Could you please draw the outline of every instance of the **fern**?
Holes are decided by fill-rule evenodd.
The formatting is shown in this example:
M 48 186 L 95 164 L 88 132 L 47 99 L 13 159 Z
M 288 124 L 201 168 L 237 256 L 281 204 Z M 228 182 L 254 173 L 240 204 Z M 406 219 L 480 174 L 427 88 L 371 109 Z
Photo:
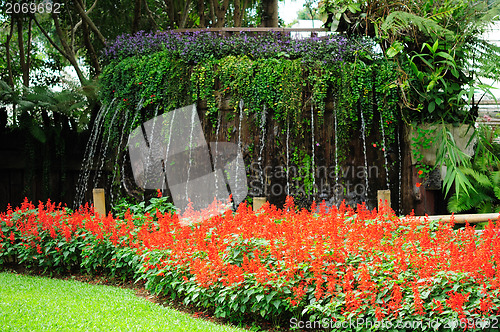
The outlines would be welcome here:
M 448 208 L 450 212 L 461 212 L 475 210 L 482 213 L 492 212 L 500 206 L 500 196 L 495 195 L 500 193 L 499 187 L 494 187 L 494 184 L 491 178 L 484 174 L 477 172 L 463 169 L 464 174 L 471 174 L 473 175 L 467 178 L 476 189 L 475 193 L 470 195 L 462 191 L 457 193 L 453 194 L 448 203 Z
M 409 27 L 414 26 L 420 31 L 428 36 L 434 37 L 439 36 L 444 36 L 448 40 L 452 40 L 456 37 L 454 32 L 441 26 L 435 21 L 433 19 L 427 18 L 410 13 L 401 11 L 394 11 L 387 16 L 381 26 L 381 31 L 391 32 L 394 34 L 401 33 L 401 31 L 407 31 Z
M 500 154 L 500 145 L 493 142 L 494 132 L 490 130 L 484 125 L 474 132 L 477 139 L 476 152 L 473 163 L 469 165 L 460 167 L 461 173 L 466 177 L 475 193 L 457 190 L 452 196 L 448 203 L 448 208 L 450 212 L 456 212 L 473 211 L 481 213 L 496 212 L 500 212 L 500 164 L 498 161 Z
M 470 47 L 465 54 L 467 59 L 469 59 L 472 63 L 477 76 L 494 80 L 498 80 L 500 77 L 500 68 L 497 63 L 500 63 L 500 46 L 474 36 L 471 40 Z
M 95 94 L 96 88 L 92 83 L 87 87 L 71 90 L 64 90 L 59 92 L 55 92 L 45 86 L 38 86 L 30 88 L 24 88 L 22 94 L 12 88 L 6 83 L 0 80 L 0 103 L 16 105 L 16 112 L 15 117 L 19 120 L 13 122 L 29 130 L 33 137 L 42 142 L 46 141 L 45 131 L 48 129 L 43 127 L 43 122 L 41 121 L 40 110 L 44 110 L 49 112 L 63 114 L 69 118 L 73 118 L 78 120 L 79 125 L 84 125 L 88 123 L 89 113 L 88 102 L 90 94 Z

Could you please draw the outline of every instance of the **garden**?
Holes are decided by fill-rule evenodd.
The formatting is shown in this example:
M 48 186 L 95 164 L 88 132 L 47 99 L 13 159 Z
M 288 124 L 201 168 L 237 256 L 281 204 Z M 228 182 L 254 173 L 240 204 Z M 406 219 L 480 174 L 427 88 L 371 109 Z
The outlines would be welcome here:
M 329 210 L 323 203 L 316 213 L 295 207 L 291 196 L 282 210 L 268 204 L 256 213 L 243 202 L 235 213 L 229 209 L 222 215 L 188 226 L 182 225 L 177 214 L 171 211 L 131 215 L 129 210 L 119 217 L 95 215 L 88 206 L 75 211 L 50 203 L 34 205 L 27 201 L 1 215 L 0 263 L 14 261 L 36 269 L 57 273 L 83 271 L 92 275 L 102 274 L 112 277 L 144 283 L 151 292 L 179 299 L 186 305 L 193 304 L 235 324 L 247 323 L 262 317 L 272 322 L 275 327 L 290 327 L 291 322 L 309 322 L 310 326 L 342 331 L 354 321 L 363 321 L 354 330 L 401 330 L 397 326 L 412 330 L 495 330 L 500 309 L 500 274 L 498 270 L 500 247 L 498 221 L 489 221 L 480 236 L 471 225 L 454 231 L 454 222 L 431 221 L 413 216 L 398 218 L 390 208 L 370 211 L 363 205 L 353 208 L 342 205 Z
M 40 301 L 28 310 L 22 300 L 37 288 L 56 289 L 55 282 L 9 273 L 16 269 L 26 273 L 142 286 L 158 300 L 246 330 L 409 331 L 496 331 L 500 325 L 500 130 L 496 85 L 500 77 L 500 46 L 482 37 L 500 16 L 500 2 L 458 0 L 409 2 L 340 0 L 306 1 L 304 14 L 323 21 L 323 28 L 307 30 L 311 35 L 300 39 L 277 18 L 277 1 L 165 1 L 164 8 L 155 1 L 134 0 L 112 6 L 79 0 L 52 7 L 2 5 L 0 36 L 5 39 L 5 61 L 0 62 L 0 212 L 0 278 L 7 286 L 0 293 L 0 307 L 11 314 L 0 314 L 0 323 L 14 330 L 51 328 L 128 330 L 133 327 L 164 330 L 233 330 L 232 326 L 218 326 L 160 306 L 143 303 L 114 290 L 61 282 L 69 290 L 52 298 L 69 308 L 90 308 L 80 320 L 68 310 L 67 318 L 38 320 L 24 326 L 21 317 L 45 317 L 61 310 L 56 304 L 52 313 L 40 312 Z M 484 216 L 482 223 L 455 222 L 455 213 Z M 70 294 L 98 292 L 97 299 L 75 304 Z M 95 325 L 121 315 L 120 310 L 130 314 L 114 325 Z

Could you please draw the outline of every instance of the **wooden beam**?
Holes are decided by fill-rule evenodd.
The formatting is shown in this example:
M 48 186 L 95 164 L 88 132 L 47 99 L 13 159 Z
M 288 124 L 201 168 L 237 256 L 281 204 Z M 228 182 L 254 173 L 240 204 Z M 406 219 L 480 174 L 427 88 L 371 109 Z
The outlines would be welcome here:
M 487 213 L 485 214 L 457 214 L 453 215 L 454 219 L 456 224 L 464 224 L 467 222 L 470 224 L 474 224 L 484 222 L 488 222 L 490 219 L 494 222 L 499 219 L 499 213 Z M 446 222 L 450 222 L 452 215 L 436 215 L 435 216 L 431 216 L 423 217 L 425 216 L 417 217 L 419 220 L 423 220 L 427 217 L 427 220 L 442 220 Z
M 222 28 L 206 28 L 196 29 L 192 28 L 188 29 L 179 29 L 171 30 L 171 32 L 230 32 L 265 32 L 269 31 L 292 32 L 324 32 L 329 30 L 325 28 L 288 28 L 266 27 L 224 27 Z

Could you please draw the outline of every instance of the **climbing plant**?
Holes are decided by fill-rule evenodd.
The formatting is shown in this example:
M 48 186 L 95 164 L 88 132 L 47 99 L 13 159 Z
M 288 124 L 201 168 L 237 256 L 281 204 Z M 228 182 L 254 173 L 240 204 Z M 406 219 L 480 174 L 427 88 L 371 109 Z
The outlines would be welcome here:
M 262 115 L 265 108 L 269 118 L 280 124 L 281 132 L 274 135 L 286 136 L 289 123 L 289 138 L 301 145 L 302 155 L 290 154 L 290 165 L 311 170 L 314 161 L 307 157 L 312 151 L 312 120 L 317 131 L 324 125 L 325 112 L 335 111 L 337 123 L 337 161 L 342 162 L 348 154 L 348 142 L 360 128 L 360 110 L 365 116 L 367 133 L 380 131 L 381 122 L 386 134 L 386 145 L 394 142 L 394 129 L 399 109 L 397 89 L 395 83 L 398 74 L 393 65 L 374 53 L 369 42 L 335 36 L 319 39 L 293 40 L 285 36 L 274 34 L 255 36 L 240 35 L 229 37 L 200 33 L 194 35 L 170 34 L 153 37 L 148 35 L 152 42 L 151 48 L 147 43 L 126 44 L 122 36 L 116 43 L 124 47 L 118 50 L 114 43 L 106 53 L 107 64 L 101 76 L 101 99 L 104 104 L 116 103 L 114 111 L 104 114 L 104 127 L 108 128 L 116 117 L 115 112 L 120 112 L 123 125 L 119 130 L 108 130 L 114 135 L 109 143 L 117 145 L 123 131 L 129 132 L 141 122 L 160 114 L 194 102 L 202 109 L 215 130 L 220 117 L 220 108 L 227 102 L 235 117 L 239 116 L 239 103 L 243 100 L 245 116 L 253 121 L 256 129 L 261 125 Z M 313 191 L 314 173 L 300 177 L 308 196 Z M 285 140 L 281 137 L 276 143 L 280 151 L 285 149 Z M 124 121 L 124 114 L 128 112 L 140 115 Z M 233 130 L 228 130 L 227 138 L 232 135 Z

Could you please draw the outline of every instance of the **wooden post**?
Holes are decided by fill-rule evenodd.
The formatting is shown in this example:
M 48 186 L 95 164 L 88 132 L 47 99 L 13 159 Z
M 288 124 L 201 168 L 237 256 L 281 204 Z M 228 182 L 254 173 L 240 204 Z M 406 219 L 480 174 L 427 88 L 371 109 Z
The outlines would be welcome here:
M 260 209 L 266 202 L 266 197 L 253 197 L 253 211 L 256 211 Z
M 105 193 L 103 188 L 94 188 L 93 190 L 94 210 L 95 213 L 103 217 L 106 216 L 105 197 Z
M 378 210 L 380 210 L 383 205 L 386 204 L 387 204 L 389 208 L 391 205 L 390 190 L 378 190 L 377 193 L 378 206 Z

